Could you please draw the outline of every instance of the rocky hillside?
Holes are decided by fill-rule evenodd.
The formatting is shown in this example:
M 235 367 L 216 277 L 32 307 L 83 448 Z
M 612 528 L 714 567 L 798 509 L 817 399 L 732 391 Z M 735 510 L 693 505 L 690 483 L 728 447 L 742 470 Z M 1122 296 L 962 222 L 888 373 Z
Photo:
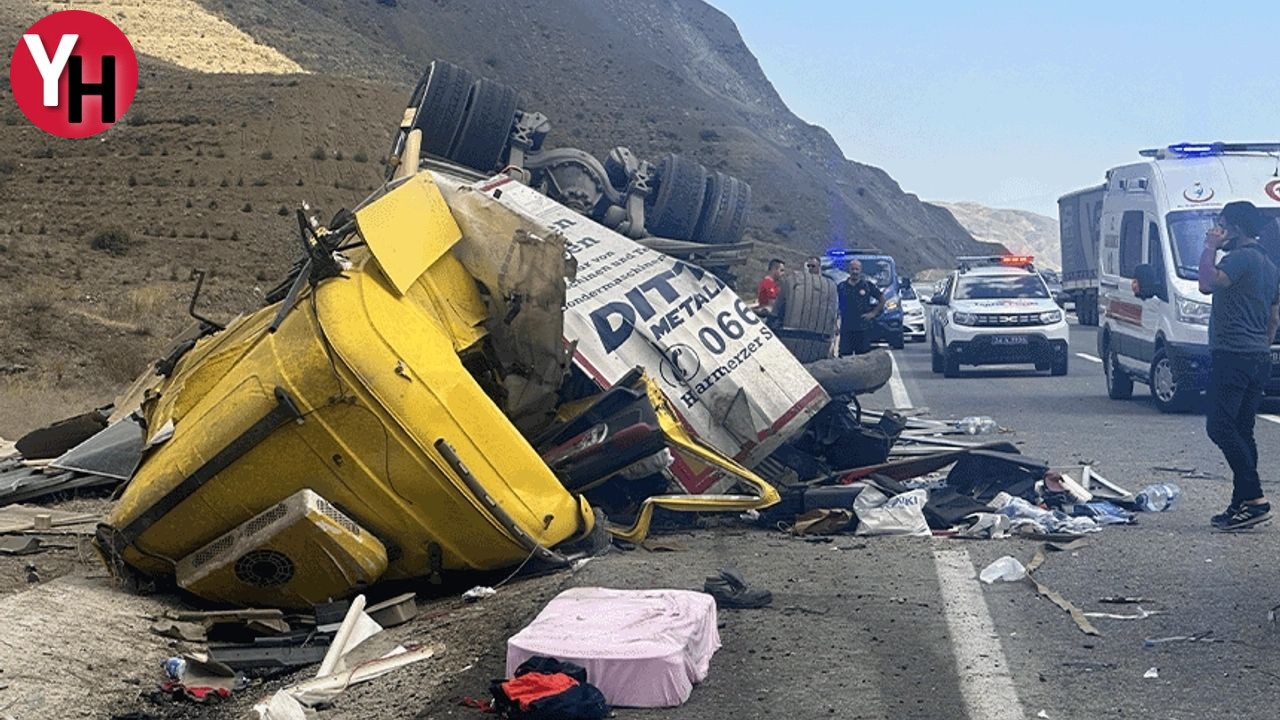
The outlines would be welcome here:
M 1008 209 L 994 209 L 976 203 L 964 202 L 960 203 L 931 203 L 946 210 L 978 240 L 1000 243 L 1013 252 L 1035 256 L 1039 266 L 1060 270 L 1061 257 L 1058 219 L 1027 211 Z
M 66 140 L 45 135 L 21 117 L 0 77 L 0 435 L 10 435 L 89 404 L 109 402 L 120 384 L 144 369 L 185 322 L 192 267 L 211 271 L 200 305 L 222 320 L 253 306 L 287 268 L 296 247 L 291 209 L 306 201 L 327 214 L 361 200 L 380 180 L 382 159 L 415 77 L 432 58 L 444 58 L 519 88 L 526 107 L 545 112 L 555 124 L 549 144 L 577 146 L 599 154 L 620 143 L 651 159 L 673 150 L 750 181 L 755 193 L 748 236 L 759 244 L 754 263 L 739 274 L 749 283 L 773 254 L 792 260 L 840 244 L 877 245 L 897 255 L 908 270 L 941 265 L 978 246 L 951 215 L 904 192 L 884 171 L 848 160 L 825 131 L 796 119 L 770 84 L 729 18 L 699 0 L 526 0 L 492 3 L 428 0 L 6 0 L 0 3 L 0 25 L 21 29 L 47 12 L 72 6 L 110 16 L 131 36 L 143 62 L 141 86 L 125 120 L 97 138 Z
M 527 106 L 545 112 L 555 124 L 551 143 L 578 146 L 601 155 L 612 146 L 624 143 L 643 156 L 655 158 L 668 151 L 690 154 L 706 165 L 741 176 L 753 185 L 756 200 L 750 228 L 755 240 L 809 253 L 843 243 L 875 244 L 898 255 L 908 267 L 950 262 L 951 256 L 970 247 L 971 239 L 951 218 L 905 193 L 884 171 L 848 160 L 827 132 L 798 119 L 777 94 L 729 18 L 700 0 L 531 0 L 491 3 L 437 0 L 200 0 L 204 8 L 227 18 L 261 42 L 278 49 L 313 72 L 348 75 L 401 84 L 411 83 L 430 58 L 441 57 L 520 88 Z

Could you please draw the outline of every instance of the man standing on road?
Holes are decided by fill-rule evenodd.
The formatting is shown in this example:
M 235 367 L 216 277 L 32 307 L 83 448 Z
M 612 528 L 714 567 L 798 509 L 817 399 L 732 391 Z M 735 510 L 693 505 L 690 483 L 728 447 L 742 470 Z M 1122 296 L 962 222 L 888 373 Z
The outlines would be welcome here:
M 855 259 L 851 261 L 848 267 L 848 276 L 838 287 L 838 293 L 841 327 L 840 332 L 839 355 L 864 354 L 870 351 L 871 331 L 876 318 L 884 309 L 883 294 L 873 281 L 863 277 L 861 262 Z
M 757 290 L 757 312 L 762 315 L 771 314 L 773 306 L 779 294 L 779 283 L 785 272 L 785 263 L 781 259 L 775 258 L 769 261 L 766 273 L 759 283 Z
M 1219 530 L 1234 530 L 1253 526 L 1270 518 L 1270 506 L 1262 490 L 1258 470 L 1258 452 L 1254 434 L 1255 419 L 1270 372 L 1270 345 L 1280 323 L 1280 278 L 1276 267 L 1257 244 L 1262 222 L 1258 208 L 1245 201 L 1226 204 L 1214 227 L 1208 231 L 1199 264 L 1199 289 L 1213 296 L 1209 330 L 1211 355 L 1211 374 L 1208 391 L 1210 406 L 1206 424 L 1208 436 L 1222 451 L 1233 473 L 1233 495 L 1227 510 L 1211 519 L 1212 525 Z M 1217 262 L 1218 249 L 1227 251 L 1221 262 Z

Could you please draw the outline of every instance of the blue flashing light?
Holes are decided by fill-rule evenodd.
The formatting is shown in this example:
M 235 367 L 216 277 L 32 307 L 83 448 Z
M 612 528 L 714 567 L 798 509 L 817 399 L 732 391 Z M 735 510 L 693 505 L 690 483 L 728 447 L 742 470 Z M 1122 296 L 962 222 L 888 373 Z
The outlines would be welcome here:
M 1199 157 L 1217 155 L 1222 153 L 1222 143 L 1179 143 L 1168 147 L 1169 153 L 1180 155 L 1186 157 Z

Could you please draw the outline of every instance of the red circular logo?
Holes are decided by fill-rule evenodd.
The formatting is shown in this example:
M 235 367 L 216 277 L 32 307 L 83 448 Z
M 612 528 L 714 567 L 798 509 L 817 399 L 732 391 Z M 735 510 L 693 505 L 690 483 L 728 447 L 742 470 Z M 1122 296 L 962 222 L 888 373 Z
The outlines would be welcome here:
M 1273 180 L 1265 187 L 1265 191 L 1268 196 L 1280 203 L 1280 180 Z
M 10 69 L 10 83 L 15 100 L 23 113 L 32 123 L 51 134 L 68 138 L 88 137 L 106 130 L 122 117 L 133 100 L 138 85 L 138 62 L 132 46 L 125 34 L 107 18 L 87 11 L 68 10 L 51 14 L 34 23 L 20 38 L 13 54 Z

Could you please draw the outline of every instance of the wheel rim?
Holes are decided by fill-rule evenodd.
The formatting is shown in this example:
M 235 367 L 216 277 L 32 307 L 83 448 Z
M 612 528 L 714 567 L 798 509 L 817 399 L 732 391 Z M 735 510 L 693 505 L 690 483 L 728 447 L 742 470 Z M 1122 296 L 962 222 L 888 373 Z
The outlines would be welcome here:
M 1161 358 L 1154 367 L 1152 375 L 1152 385 L 1158 399 L 1166 403 L 1172 402 L 1177 390 L 1177 386 L 1170 363 L 1166 358 Z
M 1114 361 L 1111 353 L 1109 353 L 1104 356 L 1106 358 L 1104 364 L 1104 374 L 1107 386 L 1110 391 L 1114 386 Z

